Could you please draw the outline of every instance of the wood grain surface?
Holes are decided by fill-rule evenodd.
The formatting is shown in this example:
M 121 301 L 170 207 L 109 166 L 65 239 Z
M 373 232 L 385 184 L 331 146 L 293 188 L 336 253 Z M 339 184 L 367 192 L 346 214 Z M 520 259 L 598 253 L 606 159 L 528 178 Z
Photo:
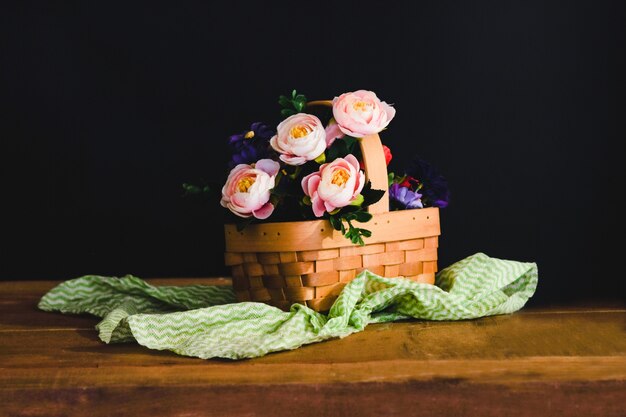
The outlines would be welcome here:
M 100 341 L 94 328 L 99 318 L 41 312 L 35 307 L 40 297 L 58 282 L 0 282 L 0 416 L 374 416 L 463 416 L 467 415 L 494 416 L 626 416 L 626 309 L 622 305 L 540 309 L 526 309 L 511 315 L 456 322 L 411 321 L 367 326 L 365 331 L 346 337 L 243 361 L 211 360 L 183 357 L 167 351 L 154 351 L 135 344 L 107 345 Z M 230 284 L 225 278 L 147 280 L 155 285 Z

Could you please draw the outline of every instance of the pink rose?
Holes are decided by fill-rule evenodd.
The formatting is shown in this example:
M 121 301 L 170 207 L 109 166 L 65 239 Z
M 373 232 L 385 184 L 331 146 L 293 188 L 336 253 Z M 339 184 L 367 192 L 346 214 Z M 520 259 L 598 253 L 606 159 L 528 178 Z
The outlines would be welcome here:
M 357 160 L 353 155 L 349 154 L 345 158 L 338 158 L 331 162 L 321 165 L 318 172 L 312 173 L 303 178 L 301 184 L 305 194 L 311 199 L 312 209 L 316 217 L 321 217 L 326 212 L 331 212 L 338 208 L 346 206 L 358 197 L 365 183 L 365 177 L 363 171 L 361 171 Z
M 333 99 L 333 115 L 338 124 L 341 131 L 347 135 L 359 138 L 368 135 L 377 133 L 383 130 L 395 116 L 396 110 L 385 102 L 379 100 L 375 93 L 367 90 L 357 90 L 359 91 L 345 93 Z
M 270 144 L 275 150 L 281 154 L 280 159 L 290 165 L 301 165 L 320 156 L 326 150 L 326 133 L 323 124 L 316 116 L 303 113 L 298 113 L 287 118 L 280 123 L 277 128 L 277 134 L 270 139 Z
M 262 159 L 251 165 L 243 164 L 239 164 L 232 169 L 222 190 L 222 197 L 220 203 L 222 206 L 227 208 L 236 215 L 245 218 L 253 216 L 259 219 L 265 219 L 271 215 L 274 210 L 274 205 L 269 202 L 270 198 L 270 190 L 274 188 L 275 184 L 275 179 L 280 167 L 279 163 L 270 159 Z

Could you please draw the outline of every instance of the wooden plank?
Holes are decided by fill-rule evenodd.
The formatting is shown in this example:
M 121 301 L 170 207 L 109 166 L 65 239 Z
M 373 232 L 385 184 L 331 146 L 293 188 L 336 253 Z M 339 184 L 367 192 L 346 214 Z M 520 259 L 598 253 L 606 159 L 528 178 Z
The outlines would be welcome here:
M 331 360 L 336 363 L 387 361 L 401 359 L 420 361 L 425 360 L 505 360 L 511 358 L 589 356 L 605 357 L 626 355 L 626 339 L 623 326 L 626 316 L 625 312 L 609 312 L 603 313 L 585 312 L 587 313 L 532 314 L 488 317 L 479 320 L 443 322 L 415 321 L 370 325 L 364 331 L 345 338 L 305 346 L 299 349 L 255 359 L 253 363 L 323 363 Z M 162 353 L 155 363 L 154 351 L 132 344 L 118 344 L 106 345 L 99 340 L 93 327 L 80 331 L 53 331 L 37 322 L 46 315 L 56 316 L 60 319 L 73 316 L 42 312 L 33 318 L 30 329 L 22 327 L 18 331 L 2 330 L 0 357 L 4 367 L 49 367 L 48 359 L 53 356 L 55 366 L 89 365 L 97 361 L 100 366 L 135 365 L 139 363 L 158 366 Z M 176 361 L 182 357 L 168 352 L 169 361 Z M 95 325 L 100 319 L 92 318 L 90 324 Z
M 141 387 L 85 387 L 54 389 L 38 388 L 0 390 L 0 412 L 7 416 L 29 417 L 70 416 L 79 417 L 142 416 L 213 417 L 237 416 L 362 417 L 372 416 L 399 417 L 409 416 L 434 417 L 448 416 L 515 417 L 557 416 L 564 417 L 582 416 L 624 417 L 624 384 L 620 381 L 561 383 L 538 383 L 525 385 L 519 389 L 507 389 L 495 384 L 484 384 L 477 387 L 472 383 L 457 379 L 435 379 L 430 381 L 416 381 L 394 384 L 381 384 L 377 382 L 337 384 L 258 385 L 254 384 L 206 386 L 195 384 L 187 386 L 165 388 L 148 384 Z
M 395 383 L 441 379 L 462 380 L 479 384 L 499 384 L 510 388 L 528 383 L 561 382 L 626 381 L 626 358 L 622 356 L 610 357 L 578 357 L 522 358 L 505 360 L 427 360 L 418 362 L 410 360 L 396 360 L 367 362 L 323 363 L 275 363 L 216 361 L 188 359 L 186 364 L 169 362 L 165 355 L 160 355 L 162 364 L 147 366 L 143 364 L 108 366 L 97 362 L 70 367 L 20 368 L 6 367 L 0 377 L 0 391 L 13 388 L 43 388 L 53 386 L 57 388 L 82 387 L 129 387 L 160 386 L 165 387 L 203 385 L 214 386 L 237 384 L 267 385 L 362 383 L 366 382 Z

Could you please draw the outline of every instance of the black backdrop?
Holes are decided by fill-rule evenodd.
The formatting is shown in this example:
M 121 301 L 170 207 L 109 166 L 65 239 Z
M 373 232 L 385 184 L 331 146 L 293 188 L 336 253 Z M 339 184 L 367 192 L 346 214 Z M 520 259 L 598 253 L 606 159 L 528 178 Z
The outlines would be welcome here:
M 258 120 L 274 123 L 279 119 L 277 97 L 296 88 L 312 99 L 330 98 L 345 91 L 368 88 L 396 107 L 398 114 L 382 138 L 394 153 L 393 167 L 400 169 L 416 154 L 433 163 L 449 180 L 452 196 L 450 207 L 441 211 L 440 267 L 480 251 L 492 256 L 539 263 L 540 284 L 532 303 L 544 305 L 598 299 L 616 299 L 624 295 L 624 279 L 618 266 L 624 256 L 624 154 L 625 19 L 623 2 L 542 1 L 318 2 L 292 2 L 284 4 L 225 2 L 114 3 L 96 1 L 3 4 L 0 15 L 2 36 L 1 94 L 2 188 L 2 279 L 69 279 L 85 274 L 150 277 L 206 276 L 228 273 L 222 262 L 224 208 L 181 198 L 181 183 L 223 178 L 227 157 L 226 138 Z

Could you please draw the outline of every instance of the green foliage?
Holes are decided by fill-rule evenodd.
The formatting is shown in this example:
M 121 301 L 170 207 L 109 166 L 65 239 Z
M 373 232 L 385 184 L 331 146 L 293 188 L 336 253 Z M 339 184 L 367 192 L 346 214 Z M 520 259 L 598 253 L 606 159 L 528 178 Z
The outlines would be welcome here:
M 371 188 L 371 183 L 372 182 L 368 181 L 363 188 L 362 193 L 364 200 L 362 207 L 364 208 L 379 201 L 383 196 L 386 192 L 384 190 L 374 189 Z
M 335 140 L 331 146 L 325 151 L 326 158 L 324 159 L 327 161 L 332 161 L 338 158 L 343 158 L 349 154 L 353 154 L 355 146 L 357 142 L 356 138 L 348 136 L 344 136 L 343 138 Z
M 370 237 L 372 231 L 355 226 L 352 222 L 365 223 L 371 220 L 373 216 L 365 210 L 367 206 L 374 203 L 380 199 L 384 194 L 384 190 L 376 190 L 371 188 L 371 184 L 369 180 L 362 190 L 363 202 L 360 206 L 356 205 L 350 205 L 342 208 L 336 212 L 329 214 L 329 220 L 334 229 L 340 232 L 354 244 L 362 246 L 365 244 L 363 237 Z
M 198 184 L 184 183 L 182 185 L 182 197 L 188 199 L 197 203 L 204 203 L 212 202 L 217 199 L 221 198 L 219 191 L 222 188 L 216 183 L 209 182 L 209 183 Z
M 298 113 L 302 112 L 305 107 L 307 102 L 306 97 L 302 94 L 298 94 L 294 88 L 290 97 L 282 95 L 279 98 L 278 102 L 282 108 L 281 111 L 281 115 L 285 118 Z
M 184 192 L 183 196 L 196 195 L 206 194 L 211 193 L 211 188 L 207 185 L 201 186 L 187 183 L 183 183 L 182 186 Z
M 367 222 L 372 219 L 372 214 L 369 213 L 360 208 L 354 211 L 345 212 L 341 211 L 335 214 L 331 214 L 329 217 L 329 221 L 335 230 L 339 231 L 354 244 L 357 244 L 361 246 L 366 245 L 362 237 L 371 237 L 371 231 L 357 227 L 351 222 L 355 221 L 361 223 Z

